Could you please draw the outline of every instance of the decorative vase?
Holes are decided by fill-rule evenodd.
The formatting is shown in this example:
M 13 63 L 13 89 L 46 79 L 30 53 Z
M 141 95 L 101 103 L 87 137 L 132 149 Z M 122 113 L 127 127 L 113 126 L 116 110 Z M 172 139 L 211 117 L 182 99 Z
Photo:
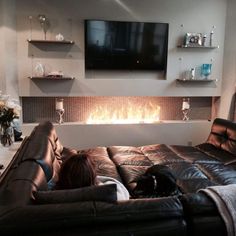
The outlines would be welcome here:
M 14 140 L 14 130 L 12 126 L 6 125 L 1 125 L 1 132 L 0 136 L 1 144 L 4 146 L 11 146 L 13 144 Z
M 208 79 L 208 77 L 211 73 L 212 68 L 212 64 L 202 64 L 201 71 L 202 75 L 206 78 L 204 79 Z
M 43 64 L 39 62 L 38 61 L 34 69 L 35 72 L 35 76 L 39 77 L 43 77 L 45 74 L 45 69 Z

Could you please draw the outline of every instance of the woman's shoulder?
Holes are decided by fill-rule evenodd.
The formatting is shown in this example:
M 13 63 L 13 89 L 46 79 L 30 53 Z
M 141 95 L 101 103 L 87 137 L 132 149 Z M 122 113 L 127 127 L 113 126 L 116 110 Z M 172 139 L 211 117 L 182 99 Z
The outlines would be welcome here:
M 99 175 L 98 174 L 97 179 L 98 181 L 102 183 L 109 181 L 117 182 L 118 184 L 118 182 L 121 183 L 121 182 L 116 179 L 112 177 Z

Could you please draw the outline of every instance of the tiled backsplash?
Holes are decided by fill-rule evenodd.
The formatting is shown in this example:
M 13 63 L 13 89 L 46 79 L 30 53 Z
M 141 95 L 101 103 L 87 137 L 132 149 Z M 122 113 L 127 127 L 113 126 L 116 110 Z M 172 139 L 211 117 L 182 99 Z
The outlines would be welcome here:
M 111 111 L 118 107 L 133 106 L 139 109 L 146 106 L 160 106 L 160 120 L 182 120 L 182 97 L 104 97 L 98 96 L 100 97 L 62 97 L 64 100 L 64 107 L 65 111 L 64 118 L 64 122 L 76 122 L 85 123 L 91 113 L 98 107 L 105 107 L 111 109 Z M 54 122 L 57 120 L 57 115 L 55 109 L 55 105 L 56 97 L 22 97 L 23 115 L 23 123 L 30 123 L 39 122 L 47 120 Z M 212 97 L 192 97 L 190 100 L 190 107 L 191 109 L 189 115 L 191 120 L 204 120 L 211 119 L 212 107 Z

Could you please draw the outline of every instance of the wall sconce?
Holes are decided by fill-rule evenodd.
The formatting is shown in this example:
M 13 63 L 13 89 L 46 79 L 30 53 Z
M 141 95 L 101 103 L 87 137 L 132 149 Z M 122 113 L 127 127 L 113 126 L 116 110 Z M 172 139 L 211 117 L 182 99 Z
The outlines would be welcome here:
M 63 116 L 65 111 L 64 108 L 64 103 L 63 105 L 64 99 L 60 98 L 56 98 L 56 105 L 55 103 L 56 107 L 56 111 L 59 117 L 58 118 L 57 122 L 58 124 L 62 124 L 64 122 L 63 120 Z

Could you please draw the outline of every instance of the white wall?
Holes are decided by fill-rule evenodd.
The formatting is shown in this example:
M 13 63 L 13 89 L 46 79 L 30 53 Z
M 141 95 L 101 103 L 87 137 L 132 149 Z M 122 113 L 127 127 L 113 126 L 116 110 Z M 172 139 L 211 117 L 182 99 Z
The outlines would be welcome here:
M 4 53 L 3 52 L 3 45 L 4 47 L 3 42 L 3 19 L 2 15 L 3 7 L 2 1 L 0 1 L 0 54 Z M 3 65 L 4 61 L 3 57 L 0 57 L 0 90 L 3 91 L 4 83 L 3 79 L 4 73 L 5 72 L 4 67 Z
M 138 146 L 162 143 L 168 144 L 185 145 L 196 145 L 205 142 L 209 134 L 212 123 L 208 121 L 189 121 L 185 122 L 181 121 L 175 122 L 167 122 L 152 124 L 139 124 L 97 125 L 84 125 L 73 123 L 59 125 L 55 124 L 56 131 L 63 146 L 80 149 L 89 148 L 99 146 L 124 145 L 127 146 Z M 36 124 L 24 124 L 22 129 L 24 136 L 28 136 Z
M 228 0 L 228 14 L 227 19 L 225 61 L 225 69 L 222 77 L 223 58 L 227 0 L 149 0 L 85 0 L 49 0 L 22 0 L 18 1 L 12 0 L 0 0 L 0 84 L 2 89 L 13 96 L 20 94 L 20 96 L 127 96 L 200 96 L 221 96 L 221 82 L 223 82 L 223 93 L 219 116 L 223 117 L 227 116 L 235 82 L 235 56 L 234 31 L 235 18 L 234 13 L 236 9 L 234 0 Z M 143 74 L 131 73 L 125 74 L 113 73 L 109 75 L 102 74 L 98 76 L 95 72 L 90 79 L 86 78 L 84 67 L 84 34 L 83 19 L 99 19 L 156 22 L 166 22 L 170 23 L 167 80 L 160 80 L 153 78 L 154 74 Z M 58 131 L 63 140 L 63 144 L 79 147 L 87 147 L 91 145 L 142 145 L 150 143 L 187 144 L 192 141 L 194 145 L 204 140 L 209 132 L 209 123 L 200 122 L 197 126 L 190 123 L 157 125 L 153 126 L 139 126 L 134 133 L 132 126 L 123 126 L 126 131 L 120 132 L 118 136 L 108 134 L 120 131 L 119 125 L 115 131 L 108 127 L 78 126 L 77 130 L 74 126 L 64 126 L 58 127 Z M 33 38 L 44 38 L 37 19 L 38 14 L 45 14 L 51 21 L 51 28 L 48 33 L 48 37 L 53 40 L 60 31 L 66 38 L 75 40 L 75 44 L 70 50 L 50 49 L 46 52 L 35 47 L 29 46 L 26 40 L 30 35 L 29 15 L 33 15 Z M 216 50 L 183 50 L 176 48 L 180 38 L 187 32 L 200 32 L 209 34 L 213 25 L 216 26 L 215 33 L 215 39 L 220 48 Z M 213 59 L 213 78 L 219 79 L 219 83 L 195 84 L 180 84 L 175 81 L 181 72 L 204 63 L 209 63 Z M 51 82 L 34 82 L 26 78 L 32 74 L 32 67 L 40 59 L 51 70 L 62 70 L 76 77 L 75 81 L 55 83 Z M 31 129 L 33 125 L 27 128 L 23 125 L 24 136 Z M 132 138 L 140 131 L 138 139 Z M 69 22 L 72 18 L 72 28 Z M 34 53 L 34 60 L 30 58 Z M 183 59 L 181 64 L 179 58 Z
M 236 83 L 236 40 L 235 42 L 236 36 L 235 24 L 236 20 L 236 1 L 234 0 L 228 0 L 227 17 L 226 22 L 225 41 L 224 62 L 223 67 L 224 65 L 223 78 L 224 78 L 222 86 L 222 91 L 219 109 L 219 113 L 218 116 L 224 118 L 232 119 L 232 114 L 234 110 L 234 98 Z
M 41 1 L 22 0 L 17 2 L 17 10 L 18 78 L 20 86 L 20 95 L 23 96 L 220 96 L 222 76 L 222 61 L 223 57 L 225 24 L 227 0 L 200 0 L 196 1 L 182 0 L 144 0 L 116 0 L 112 1 L 100 0 L 69 0 L 65 1 L 61 0 Z M 157 73 L 140 73 L 136 72 L 118 73 L 95 73 L 86 74 L 84 68 L 84 36 L 83 19 L 98 19 L 116 20 L 129 21 L 164 22 L 169 23 L 169 40 L 168 63 L 167 75 L 166 80 L 157 80 Z M 54 39 L 56 34 L 60 32 L 70 39 L 75 40 L 75 45 L 70 49 L 54 49 L 47 48 L 46 51 L 28 44 L 26 41 L 30 34 L 29 15 L 33 16 L 32 24 L 33 26 L 33 38 L 44 38 L 37 18 L 38 14 L 44 14 L 50 19 L 51 27 L 48 33 L 48 38 Z M 179 49 L 176 47 L 180 42 L 180 38 L 187 32 L 199 32 L 209 34 L 213 26 L 216 26 L 215 33 L 215 43 L 221 47 L 215 50 L 209 50 Z M 213 58 L 213 70 L 212 79 L 218 79 L 218 83 L 203 83 L 185 84 L 176 82 L 176 80 L 183 71 L 188 70 L 192 67 L 198 67 L 203 63 L 210 63 Z M 48 70 L 62 70 L 66 73 L 76 77 L 76 80 L 72 81 L 52 83 L 43 81 L 37 82 L 29 80 L 27 77 L 32 74 L 32 69 L 39 60 L 49 68 Z M 72 28 L 70 23 L 69 18 L 72 19 Z M 35 55 L 33 60 L 31 54 Z M 182 62 L 178 59 L 182 57 Z
M 15 0 L 1 0 L 0 3 L 0 56 L 1 54 L 0 61 L 0 89 L 3 93 L 10 94 L 14 98 L 18 98 L 19 92 L 17 74 L 17 52 L 16 29 L 16 17 Z

